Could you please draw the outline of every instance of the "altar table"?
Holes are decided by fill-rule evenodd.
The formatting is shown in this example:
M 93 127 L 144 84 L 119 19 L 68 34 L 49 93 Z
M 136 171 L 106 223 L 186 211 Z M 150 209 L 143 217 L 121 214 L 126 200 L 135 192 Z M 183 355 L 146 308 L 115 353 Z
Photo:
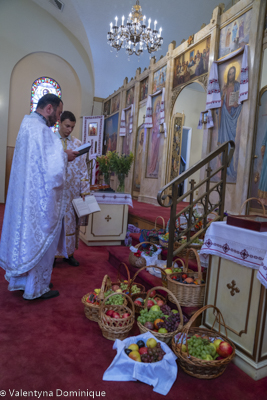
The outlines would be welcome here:
M 200 254 L 209 255 L 209 263 L 205 299 L 205 304 L 211 304 L 219 308 L 225 320 L 228 336 L 236 345 L 236 355 L 233 362 L 256 381 L 267 376 L 267 299 L 266 292 L 267 282 L 266 278 L 267 252 L 267 232 L 258 232 L 229 225 L 224 222 L 213 222 L 207 230 Z M 210 329 L 215 318 L 212 309 L 208 309 L 203 314 L 202 325 Z M 217 323 L 214 329 L 218 331 Z
M 80 227 L 80 239 L 89 246 L 100 246 L 121 245 L 121 242 L 126 238 L 128 215 L 128 206 L 133 206 L 132 202 L 132 198 L 130 194 L 125 193 L 95 192 L 94 195 L 100 207 L 101 211 L 90 215 L 88 219 L 88 225 Z

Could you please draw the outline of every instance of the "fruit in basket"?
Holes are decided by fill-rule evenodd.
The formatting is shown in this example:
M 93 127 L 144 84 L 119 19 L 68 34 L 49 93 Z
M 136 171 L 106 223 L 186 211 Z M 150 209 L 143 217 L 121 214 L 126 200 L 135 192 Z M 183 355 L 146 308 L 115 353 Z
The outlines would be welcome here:
M 145 345 L 145 344 L 143 340 L 139 340 L 137 343 L 137 344 L 139 348 L 139 349 L 146 346 Z
M 127 355 L 128 355 L 133 351 L 131 349 L 127 348 L 124 350 Z
M 147 329 L 152 330 L 153 330 L 154 326 L 154 323 L 149 321 L 147 321 L 147 323 L 146 321 L 144 325 Z
M 120 286 L 116 285 L 114 285 L 113 284 L 112 289 L 114 292 L 118 290 L 119 288 L 120 290 Z
M 135 299 L 134 304 L 138 306 L 142 306 L 143 304 L 140 302 L 142 301 L 136 300 Z
M 106 315 L 112 317 L 113 317 L 113 315 L 114 311 L 109 309 L 108 311 L 107 309 Z
M 187 284 L 194 283 L 194 280 L 191 278 L 189 277 L 185 279 L 185 282 L 189 283 Z
M 112 317 L 112 318 L 119 319 L 121 318 L 119 313 L 114 311 Z
M 231 345 L 227 342 L 222 341 L 217 349 L 217 352 L 221 357 L 225 358 L 231 355 L 233 351 L 233 349 Z
M 131 351 L 128 356 L 135 361 L 141 362 L 141 356 L 139 352 L 137 351 Z
M 184 280 L 188 277 L 187 274 L 183 274 L 182 277 L 183 281 Z
M 219 339 L 216 339 L 213 343 L 215 345 L 216 349 L 218 348 L 220 344 L 223 340 Z
M 129 313 L 125 313 L 121 315 L 121 318 L 127 318 L 131 315 Z
M 165 271 L 166 274 L 172 274 L 173 272 L 171 268 L 166 268 Z
M 179 311 L 174 309 L 171 311 L 173 314 L 177 314 L 178 312 Z
M 146 343 L 146 345 L 148 348 L 152 348 L 156 347 L 157 343 L 157 341 L 153 338 L 149 338 Z
M 128 349 L 132 350 L 133 351 L 138 351 L 139 350 L 139 346 L 137 344 L 133 343 L 134 344 L 130 344 L 128 347 Z
M 150 308 L 155 305 L 154 301 L 152 300 L 148 300 L 147 303 L 147 307 Z
M 150 297 L 155 297 L 156 293 L 155 289 L 154 291 L 153 289 L 150 293 Z
M 158 331 L 158 333 L 168 333 L 167 329 L 163 328 L 160 328 Z
M 140 297 L 139 297 L 135 300 L 141 302 L 143 304 L 144 303 L 144 299 Z
M 216 350 L 216 345 L 215 347 L 214 343 L 210 343 L 210 347 L 212 348 L 212 352 L 211 353 L 212 357 L 215 357 L 217 353 Z
M 147 354 L 148 350 L 148 348 L 146 347 L 141 347 L 139 350 L 140 355 L 145 354 Z
M 164 320 L 162 319 L 158 319 L 160 318 L 156 319 L 154 322 L 154 325 L 155 329 L 159 329 L 160 327 L 159 328 L 158 323 L 164 323 Z
M 122 290 L 120 288 L 115 291 L 117 293 L 122 293 Z
M 154 304 L 150 309 L 150 311 L 154 312 L 154 311 L 158 312 L 156 311 L 160 311 L 160 307 L 161 306 L 157 305 Z
M 207 355 L 203 358 L 201 359 L 209 361 L 213 360 L 213 357 L 209 354 L 205 354 Z
M 160 307 L 164 305 L 164 303 L 160 298 L 157 302 L 157 305 Z

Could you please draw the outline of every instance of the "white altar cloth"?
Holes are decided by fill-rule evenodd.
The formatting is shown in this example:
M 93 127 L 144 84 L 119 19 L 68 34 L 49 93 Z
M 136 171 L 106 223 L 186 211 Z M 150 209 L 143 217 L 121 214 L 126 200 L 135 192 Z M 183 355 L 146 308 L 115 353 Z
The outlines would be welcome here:
M 94 192 L 93 194 L 99 204 L 122 204 L 127 205 L 133 207 L 132 199 L 131 195 L 127 193 L 101 192 Z
M 251 268 L 258 270 L 257 277 L 262 284 L 267 288 L 267 232 L 258 232 L 233 226 L 226 224 L 226 220 L 221 222 L 213 222 L 206 232 L 203 245 L 200 251 L 200 255 L 215 255 L 242 265 Z

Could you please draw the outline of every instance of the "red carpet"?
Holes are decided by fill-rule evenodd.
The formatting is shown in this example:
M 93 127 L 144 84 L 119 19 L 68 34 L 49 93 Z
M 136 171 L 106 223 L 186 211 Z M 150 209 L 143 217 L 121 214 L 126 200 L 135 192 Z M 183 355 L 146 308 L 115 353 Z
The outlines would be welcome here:
M 170 207 L 166 207 L 156 206 L 149 204 L 138 202 L 137 200 L 133 200 L 133 208 L 129 206 L 129 214 L 131 215 L 140 217 L 142 219 L 155 223 L 155 221 L 158 216 L 162 216 L 163 217 L 165 221 L 165 225 L 166 225 L 170 217 Z M 177 213 L 179 212 L 189 204 L 188 202 L 182 202 L 177 205 Z M 158 217 L 157 224 L 161 226 L 162 226 L 162 219 Z
M 0 394 L 2 399 L 36 399 L 37 395 L 11 395 L 12 391 L 47 391 L 51 399 L 66 398 L 74 398 L 69 391 L 105 391 L 107 400 L 163 399 L 163 396 L 155 393 L 150 386 L 139 382 L 102 382 L 103 374 L 114 358 L 115 352 L 112 348 L 113 342 L 104 338 L 97 324 L 86 319 L 81 301 L 82 296 L 91 290 L 100 286 L 104 275 L 109 274 L 112 279 L 116 279 L 116 270 L 108 261 L 109 255 L 106 248 L 98 247 L 91 248 L 80 242 L 80 249 L 74 254 L 80 263 L 80 267 L 72 267 L 62 261 L 57 263 L 52 275 L 54 288 L 59 290 L 60 296 L 50 300 L 25 301 L 20 292 L 9 292 L 4 277 L 4 271 L 0 270 L 0 372 Z M 214 380 L 204 381 L 188 376 L 179 368 L 177 379 L 166 398 L 170 400 L 246 400 L 265 399 L 267 390 L 267 377 L 256 382 L 231 363 L 222 376 Z M 4 206 L 0 205 L 0 225 Z M 59 395 L 55 395 L 57 389 L 67 393 Z M 135 326 L 132 334 L 138 334 L 138 330 Z M 4 389 L 8 393 L 5 397 L 1 394 Z M 91 398 L 84 396 L 74 396 L 82 399 Z M 44 394 L 40 399 L 45 399 L 49 396 Z

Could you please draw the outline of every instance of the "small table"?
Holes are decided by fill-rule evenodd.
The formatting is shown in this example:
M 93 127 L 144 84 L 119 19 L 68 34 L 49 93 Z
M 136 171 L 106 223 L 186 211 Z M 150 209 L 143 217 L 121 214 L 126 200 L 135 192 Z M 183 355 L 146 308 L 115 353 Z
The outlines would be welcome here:
M 267 247 L 267 232 L 257 232 L 228 225 L 224 222 L 213 222 L 207 231 L 200 254 L 209 255 L 209 262 L 205 300 L 205 304 L 211 304 L 219 308 L 225 320 L 228 336 L 235 344 L 237 349 L 233 362 L 256 381 L 267 376 L 267 298 L 266 293 L 267 281 L 264 277 L 267 267 L 266 257 Z M 202 322 L 205 327 L 210 328 L 214 320 L 212 309 L 208 309 L 204 313 Z M 218 331 L 218 324 L 214 329 Z
M 95 192 L 94 195 L 100 207 L 101 211 L 90 215 L 88 219 L 88 225 L 80 227 L 80 239 L 89 246 L 100 246 L 121 245 L 121 241 L 125 239 L 127 230 L 128 212 L 128 206 L 133 207 L 131 195 L 126 193 Z

